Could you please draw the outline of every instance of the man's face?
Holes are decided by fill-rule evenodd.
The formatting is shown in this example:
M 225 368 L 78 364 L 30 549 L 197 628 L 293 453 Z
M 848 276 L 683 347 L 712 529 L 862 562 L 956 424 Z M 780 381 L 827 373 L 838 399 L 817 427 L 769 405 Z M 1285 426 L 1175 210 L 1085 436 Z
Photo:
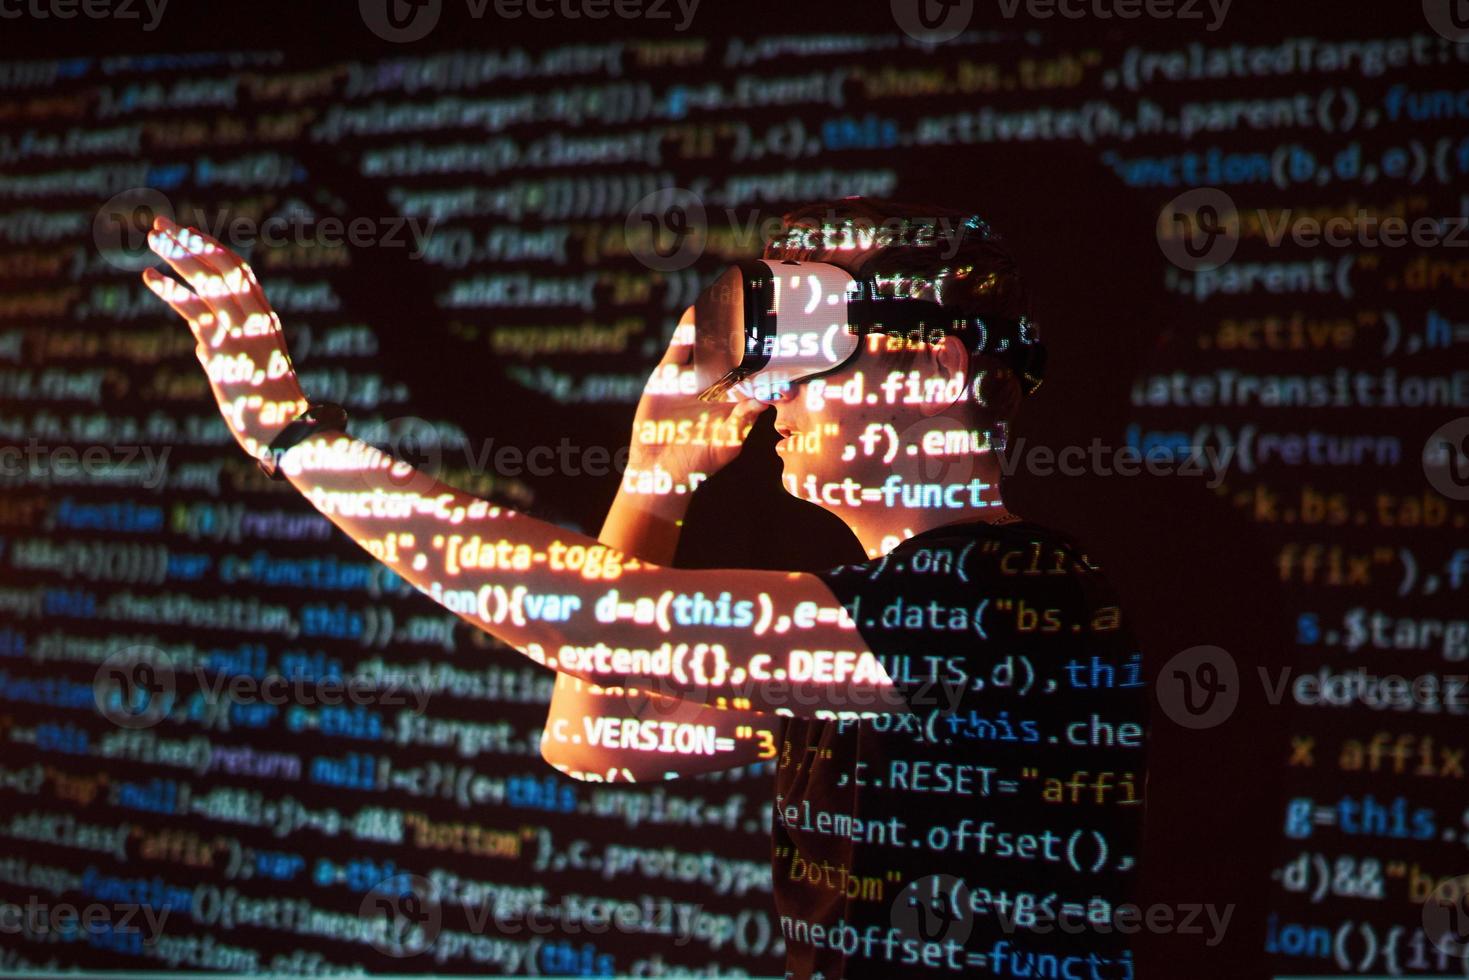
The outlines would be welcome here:
M 875 509 L 937 511 L 986 506 L 998 497 L 998 489 L 978 479 L 977 454 L 988 447 L 988 437 L 976 421 L 984 416 L 971 405 L 967 357 L 954 337 L 935 345 L 871 334 L 854 360 L 832 374 L 798 383 L 781 392 L 760 391 L 757 375 L 750 391 L 776 406 L 776 428 L 783 438 L 776 448 L 784 463 L 783 482 L 790 493 L 831 510 L 849 521 Z

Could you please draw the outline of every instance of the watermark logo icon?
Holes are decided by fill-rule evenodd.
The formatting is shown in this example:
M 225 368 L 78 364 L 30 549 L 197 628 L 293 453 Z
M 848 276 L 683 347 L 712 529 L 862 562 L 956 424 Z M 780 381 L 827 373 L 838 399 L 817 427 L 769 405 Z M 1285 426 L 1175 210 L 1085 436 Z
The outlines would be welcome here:
M 99 253 L 106 262 L 118 269 L 136 272 L 155 265 L 161 260 L 148 247 L 148 236 L 156 216 L 162 215 L 172 220 L 174 216 L 173 208 L 167 197 L 157 190 L 149 187 L 137 187 L 119 192 L 98 209 L 93 221 L 93 239 Z
M 1159 705 L 1167 716 L 1182 727 L 1199 730 L 1216 727 L 1229 719 L 1237 706 L 1240 696 L 1240 682 L 1237 664 L 1229 653 L 1220 647 L 1203 645 L 1190 648 L 1176 655 L 1165 664 L 1157 680 L 1157 694 Z
M 1422 458 L 1424 473 L 1430 485 L 1444 497 L 1455 500 L 1469 500 L 1469 415 L 1447 423 L 1435 431 L 1425 443 Z
M 708 226 L 707 213 L 702 200 L 695 192 L 679 187 L 659 189 L 645 196 L 634 205 L 627 215 L 624 230 L 628 251 L 645 266 L 655 271 L 668 272 L 685 269 L 701 257 L 706 246 Z
M 703 711 L 709 706 L 707 693 L 681 689 L 668 677 L 657 675 L 638 685 L 628 687 L 624 694 L 624 701 L 629 715 L 662 731 L 667 726 L 680 727 L 698 724 Z
M 1423 906 L 1422 923 L 1425 936 L 1436 949 L 1452 957 L 1461 958 L 1469 957 L 1469 875 L 1462 875 L 1438 882 Z
M 899 892 L 890 909 L 890 924 L 906 938 L 921 943 L 953 943 L 963 946 L 973 929 L 974 915 L 969 890 L 962 879 L 946 874 L 933 874 L 912 881 Z
M 1187 191 L 1175 197 L 1162 207 L 1157 220 L 1156 235 L 1160 248 L 1165 256 L 1173 265 L 1190 272 L 1211 271 L 1227 263 L 1235 252 L 1240 236 L 1240 218 L 1232 198 L 1219 188 L 1205 187 Z
M 974 10 L 974 0 L 890 0 L 893 18 L 902 31 L 914 40 L 926 45 L 935 45 L 947 42 L 957 37 L 969 26 Z
M 1469 42 L 1469 0 L 1422 0 L 1424 16 L 1431 27 L 1441 36 L 1454 43 L 1462 43 Z
M 359 0 L 359 12 L 366 26 L 379 38 L 394 43 L 410 43 L 423 39 L 436 27 L 442 12 L 442 0 Z
M 146 645 L 133 645 L 112 653 L 99 666 L 93 681 L 94 698 L 98 712 L 114 724 L 127 729 L 139 729 L 155 726 L 165 717 L 173 704 L 176 691 L 176 680 L 170 659 L 162 650 Z
M 359 915 L 364 919 L 382 919 L 382 930 L 373 932 L 369 943 L 380 953 L 397 958 L 406 958 L 418 955 L 433 946 L 441 932 L 443 915 L 438 886 L 424 877 L 403 873 L 384 879 L 365 895 L 359 907 Z
M 429 494 L 437 484 L 444 460 L 444 441 L 437 426 L 425 419 L 410 415 L 368 423 L 357 436 L 360 441 L 378 449 L 392 459 L 361 470 L 360 477 L 367 489 L 400 494 Z

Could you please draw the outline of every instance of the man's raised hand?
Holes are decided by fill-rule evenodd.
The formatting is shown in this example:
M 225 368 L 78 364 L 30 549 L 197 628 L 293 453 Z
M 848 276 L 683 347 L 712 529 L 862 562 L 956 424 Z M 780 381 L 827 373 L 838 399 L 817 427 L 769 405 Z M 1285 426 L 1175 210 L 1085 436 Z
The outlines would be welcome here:
M 691 309 L 676 329 L 658 365 L 652 371 L 636 411 L 630 443 L 629 471 L 642 472 L 657 468 L 666 472 L 677 485 L 697 474 L 707 478 L 738 457 L 750 427 L 768 405 L 736 395 L 719 402 L 699 401 L 694 382 L 694 330 Z
M 149 236 L 149 246 L 182 278 L 181 282 L 150 268 L 141 273 L 145 284 L 187 322 L 197 342 L 196 353 L 207 374 L 220 410 L 237 443 L 251 456 L 261 459 L 274 435 L 308 407 L 287 352 L 280 323 L 250 267 L 239 256 L 195 228 L 182 227 L 160 215 Z

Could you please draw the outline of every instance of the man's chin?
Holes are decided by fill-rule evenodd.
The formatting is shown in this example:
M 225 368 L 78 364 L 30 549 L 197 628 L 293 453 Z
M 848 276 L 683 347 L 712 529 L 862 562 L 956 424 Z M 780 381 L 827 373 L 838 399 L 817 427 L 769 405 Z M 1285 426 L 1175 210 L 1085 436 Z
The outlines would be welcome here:
M 846 491 L 840 488 L 844 477 L 834 477 L 810 471 L 795 470 L 786 464 L 781 475 L 781 484 L 787 493 L 809 503 L 817 504 L 828 510 L 839 512 L 850 507 L 845 497 Z

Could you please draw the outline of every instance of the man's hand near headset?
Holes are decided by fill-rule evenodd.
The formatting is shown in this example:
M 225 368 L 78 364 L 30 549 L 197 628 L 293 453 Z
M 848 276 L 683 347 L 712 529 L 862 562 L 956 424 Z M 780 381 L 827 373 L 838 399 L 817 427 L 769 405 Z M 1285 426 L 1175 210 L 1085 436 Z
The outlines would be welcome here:
M 651 373 L 637 407 L 630 438 L 628 464 L 598 540 L 644 559 L 663 564 L 671 563 L 692 493 L 700 481 L 716 473 L 738 456 L 745 438 L 756 419 L 768 407 L 765 403 L 738 395 L 726 401 L 699 401 L 692 360 L 694 351 L 692 309 L 677 328 L 661 360 Z

